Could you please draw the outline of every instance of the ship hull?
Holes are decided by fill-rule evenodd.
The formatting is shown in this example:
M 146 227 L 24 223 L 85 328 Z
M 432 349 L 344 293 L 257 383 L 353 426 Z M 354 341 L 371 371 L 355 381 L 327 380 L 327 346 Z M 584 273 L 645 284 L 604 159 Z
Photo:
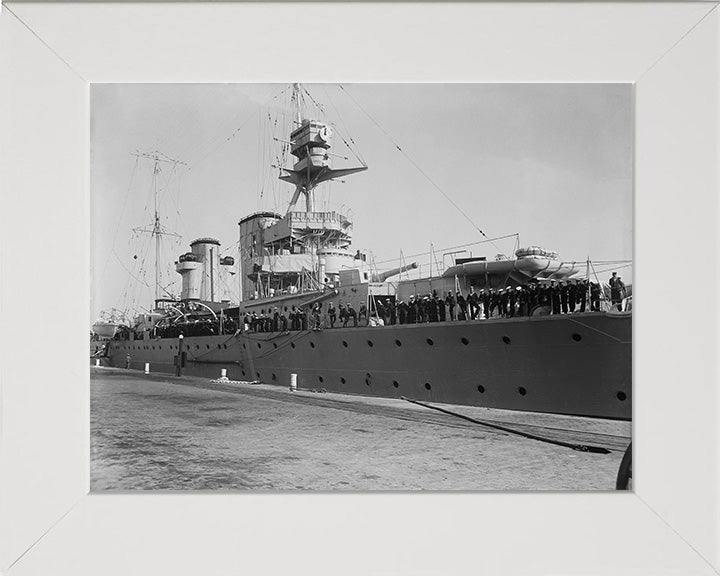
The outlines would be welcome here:
M 599 312 L 571 315 L 370 327 L 354 327 L 279 333 L 240 333 L 236 335 L 186 337 L 183 342 L 188 357 L 183 374 L 217 379 L 224 367 L 230 380 L 259 380 L 265 383 L 288 386 L 292 372 L 297 374 L 299 388 L 394 398 L 404 396 L 431 402 L 631 420 L 632 380 L 632 319 L 630 314 L 611 314 Z M 104 361 L 106 365 L 140 369 L 148 362 L 153 372 L 174 373 L 178 339 L 110 341 Z

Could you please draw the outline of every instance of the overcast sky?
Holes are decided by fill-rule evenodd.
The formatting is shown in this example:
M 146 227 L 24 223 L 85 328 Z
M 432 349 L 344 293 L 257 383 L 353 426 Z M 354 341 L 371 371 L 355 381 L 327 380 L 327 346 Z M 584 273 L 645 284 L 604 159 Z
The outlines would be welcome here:
M 632 93 L 630 85 L 550 84 L 395 84 L 306 85 L 319 110 L 308 97 L 307 114 L 327 118 L 368 164 L 369 170 L 317 189 L 316 209 L 340 209 L 354 221 L 353 247 L 371 252 L 380 269 L 396 266 L 397 262 L 381 262 L 428 251 L 432 242 L 439 261 L 446 248 L 484 240 L 478 228 L 491 238 L 518 233 L 521 246 L 538 245 L 558 252 L 565 261 L 632 260 Z M 132 229 L 152 227 L 152 162 L 130 154 L 157 150 L 188 165 L 162 164 L 160 206 L 162 225 L 182 238 L 169 236 L 163 244 L 161 283 L 179 294 L 179 275 L 173 272 L 173 263 L 194 238 L 208 236 L 219 239 L 226 254 L 235 256 L 239 219 L 258 210 L 286 211 L 293 188 L 277 179 L 274 136 L 287 139 L 292 116 L 278 113 L 289 105 L 290 85 L 249 85 L 95 84 L 91 90 L 92 318 L 106 309 L 153 305 L 154 247 L 147 235 Z M 494 258 L 499 251 L 512 254 L 514 238 L 467 248 L 474 254 Z M 332 151 L 349 159 L 334 158 L 335 167 L 354 166 L 358 161 L 337 136 Z M 613 267 L 629 282 L 632 268 L 597 264 L 604 281 Z M 418 257 L 422 265 L 426 276 L 428 257 Z

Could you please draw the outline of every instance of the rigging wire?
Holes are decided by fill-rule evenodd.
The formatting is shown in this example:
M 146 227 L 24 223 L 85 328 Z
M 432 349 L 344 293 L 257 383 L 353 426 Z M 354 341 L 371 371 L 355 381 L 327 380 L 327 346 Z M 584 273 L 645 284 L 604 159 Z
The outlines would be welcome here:
M 193 164 L 196 167 L 208 158 L 208 157 L 216 152 L 224 145 L 234 139 L 237 135 L 249 122 L 253 118 L 257 111 L 253 111 L 243 122 L 239 127 L 235 130 L 224 140 Z
M 620 266 L 615 266 L 604 268 L 596 269 L 593 265 L 593 269 L 596 273 L 606 273 L 631 267 L 634 265 L 631 263 Z M 593 260 L 592 264 L 594 265 L 595 263 Z
M 443 248 L 435 251 L 436 253 L 440 252 L 444 252 L 461 248 L 464 248 L 481 244 L 492 243 L 494 244 L 493 240 L 504 240 L 516 236 L 516 234 L 509 234 L 507 235 L 495 237 L 470 243 Z M 431 256 L 431 251 L 404 256 L 405 259 L 415 258 L 422 256 Z M 377 262 L 377 264 L 384 264 L 398 261 L 398 257 Z
M 335 129 L 338 135 L 348 149 L 363 166 L 367 167 L 367 164 L 364 158 L 359 151 L 355 149 L 357 145 L 351 136 L 350 137 L 351 132 L 347 127 L 343 118 L 339 110 L 332 99 L 329 92 L 323 87 L 323 91 L 326 96 L 328 101 L 332 107 L 338 120 L 342 124 L 343 132 L 348 134 L 347 139 L 343 136 L 343 133 L 339 131 L 336 123 L 335 125 Z M 350 145 L 347 140 L 352 142 L 353 146 Z
M 130 182 L 126 191 L 119 217 L 118 216 L 117 224 L 111 245 L 111 251 L 114 252 L 114 249 L 117 238 L 129 195 L 133 185 L 139 162 L 139 158 L 137 156 L 136 158 L 131 176 Z M 105 263 L 101 273 L 99 282 L 101 283 L 107 269 L 110 259 L 109 257 L 105 259 Z
M 431 185 L 445 197 L 476 230 L 484 237 L 490 239 L 483 230 L 479 228 L 469 216 L 441 187 L 423 170 L 421 166 L 412 159 L 399 145 L 394 139 L 358 102 L 349 91 L 345 90 L 342 84 L 339 84 L 340 89 L 344 91 L 356 105 L 370 120 L 390 141 L 395 147 L 425 178 Z M 493 244 L 498 251 L 506 256 L 503 251 L 495 244 Z
M 269 105 L 281 96 L 287 91 L 287 86 L 284 89 L 268 98 L 261 104 L 260 104 L 258 109 L 254 109 L 242 122 L 238 128 L 236 129 L 227 137 L 218 142 L 214 147 L 210 144 L 210 148 L 204 148 L 208 151 L 203 154 L 193 163 L 193 167 L 196 167 L 205 161 L 209 157 L 219 150 L 223 146 L 228 142 L 234 139 L 237 135 L 261 109 Z

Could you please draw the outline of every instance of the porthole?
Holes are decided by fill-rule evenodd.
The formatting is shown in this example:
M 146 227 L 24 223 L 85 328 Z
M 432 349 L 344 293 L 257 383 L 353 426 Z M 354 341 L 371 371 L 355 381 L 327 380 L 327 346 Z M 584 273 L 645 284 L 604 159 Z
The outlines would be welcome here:
M 368 339 L 367 344 L 369 347 L 373 347 L 374 344 L 373 343 L 370 339 L 369 341 Z
M 225 344 L 223 344 L 223 348 L 226 349 L 227 349 L 227 345 Z
M 210 349 L 210 345 L 208 344 L 206 344 L 207 349 L 209 350 Z
M 469 344 L 469 340 L 467 338 L 463 337 L 461 340 L 462 344 L 467 346 Z
M 256 376 L 259 380 L 261 377 L 259 372 L 256 372 Z
M 196 349 L 200 350 L 199 349 L 199 345 L 196 344 Z
M 399 388 L 399 384 L 398 382 L 394 380 L 393 383 L 392 383 L 395 388 Z
M 295 349 L 296 346 L 294 342 L 291 343 L 291 348 Z
M 346 383 L 346 379 L 344 377 L 340 377 L 342 378 L 340 379 L 342 384 L 345 384 Z
M 342 342 L 342 343 L 345 348 L 349 347 L 348 346 L 348 343 L 345 341 Z
M 573 333 L 571 337 L 576 342 L 580 342 L 582 339 L 582 335 L 578 333 Z
M 219 349 L 221 349 L 221 344 L 218 344 L 217 347 Z
M 274 374 L 273 372 L 271 377 L 273 381 L 276 381 L 277 379 L 277 377 L 275 373 Z
M 246 349 L 246 345 L 247 344 L 243 343 L 243 349 Z
M 477 388 L 478 392 L 482 394 L 485 393 L 485 387 L 482 385 L 478 385 Z
M 242 375 L 245 376 L 246 374 L 246 373 L 243 369 L 242 371 Z
M 426 341 L 429 346 L 433 346 L 434 345 L 434 341 L 432 339 L 428 338 Z
M 510 337 L 509 337 L 505 335 L 505 336 L 502 337 L 502 341 L 506 344 L 510 344 L 511 342 L 511 341 Z
M 402 346 L 402 342 L 401 341 L 396 339 L 395 342 L 395 343 L 397 347 L 401 347 Z
M 315 348 L 315 346 L 314 342 L 311 341 L 310 343 L 310 347 L 313 348 Z
M 261 343 L 257 343 L 258 350 L 259 349 L 261 349 Z
M 524 396 L 527 394 L 527 390 L 523 387 L 519 387 L 518 389 L 518 393 L 522 396 Z
M 324 378 L 322 376 L 318 376 L 318 379 L 320 383 L 323 383 L 324 382 Z
M 617 392 L 616 396 L 620 401 L 624 401 L 627 399 L 627 395 L 624 392 L 620 391 L 618 392 Z
M 273 342 L 273 345 L 274 349 L 277 349 L 277 344 Z
M 152 349 L 155 350 L 155 346 L 152 346 Z
M 425 389 L 429 391 L 430 389 L 431 391 L 431 384 L 426 382 L 424 386 L 425 386 Z

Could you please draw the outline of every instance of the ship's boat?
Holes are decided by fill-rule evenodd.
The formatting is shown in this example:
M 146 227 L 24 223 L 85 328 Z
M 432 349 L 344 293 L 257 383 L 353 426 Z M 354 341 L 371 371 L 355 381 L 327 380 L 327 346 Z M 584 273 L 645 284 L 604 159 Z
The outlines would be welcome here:
M 506 275 L 520 283 L 524 283 L 533 278 L 554 279 L 564 279 L 575 275 L 578 271 L 574 263 L 566 263 L 559 260 L 556 253 L 550 252 L 546 255 L 526 255 L 523 250 L 517 250 L 518 258 L 513 260 L 498 260 L 489 262 L 484 259 L 463 262 L 450 267 L 442 275 L 446 277 L 465 276 L 483 278 L 487 275 L 493 276 Z
M 97 322 L 93 324 L 92 329 L 93 334 L 94 334 L 101 338 L 108 339 L 113 338 L 117 333 L 120 327 L 120 324 L 101 322 Z
M 501 255 L 490 261 L 485 257 L 456 258 L 445 270 L 411 278 L 406 274 L 419 272 L 417 262 L 404 263 L 380 272 L 364 252 L 352 248 L 353 223 L 345 212 L 315 209 L 313 192 L 320 183 L 365 171 L 368 167 L 358 158 L 359 166 L 333 166 L 335 128 L 327 122 L 305 118 L 301 106 L 303 87 L 293 85 L 296 123 L 285 146 L 279 178 L 295 187 L 286 214 L 262 210 L 240 219 L 237 259 L 222 255 L 219 240 L 199 237 L 174 265 L 183 282 L 179 299 L 161 299 L 157 291 L 154 311 L 138 315 L 131 329 L 97 325 L 113 338 L 104 349 L 104 364 L 141 369 L 148 362 L 153 370 L 217 378 L 223 368 L 230 379 L 257 381 L 286 386 L 295 375 L 301 388 L 389 397 L 405 396 L 428 401 L 623 419 L 631 419 L 632 318 L 630 311 L 610 310 L 602 287 L 592 288 L 589 261 L 583 266 L 561 260 L 556 252 L 538 246 L 516 247 L 514 259 Z M 536 285 L 541 298 L 555 281 L 601 296 L 601 307 L 575 314 L 537 315 L 517 301 L 530 283 Z M 512 303 L 512 312 L 476 320 L 458 301 L 478 292 Z M 235 273 L 241 281 L 240 302 L 231 303 L 218 290 Z M 413 308 L 413 321 L 396 316 L 404 305 Z M 432 315 L 442 307 L 444 321 Z M 549 311 L 547 303 L 539 302 L 538 307 Z

